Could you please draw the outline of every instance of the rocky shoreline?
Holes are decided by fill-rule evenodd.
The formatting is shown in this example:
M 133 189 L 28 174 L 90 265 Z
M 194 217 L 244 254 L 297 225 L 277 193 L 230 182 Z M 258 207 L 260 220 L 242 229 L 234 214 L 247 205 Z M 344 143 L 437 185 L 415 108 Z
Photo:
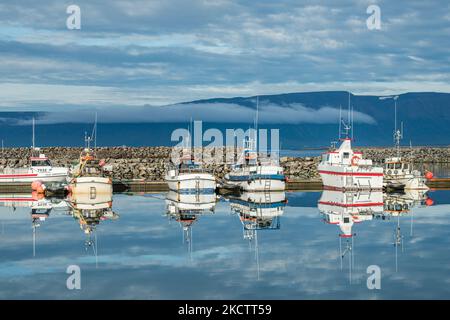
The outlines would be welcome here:
M 164 181 L 164 175 L 168 167 L 172 149 L 171 147 L 102 147 L 97 149 L 97 157 L 105 160 L 107 165 L 112 165 L 113 170 L 111 174 L 112 178 L 118 180 L 127 180 L 136 179 L 154 181 Z M 316 169 L 321 157 L 282 157 L 280 161 L 289 179 L 308 180 L 319 180 L 320 178 Z M 416 163 L 450 163 L 450 148 L 434 148 L 418 147 L 401 149 L 401 155 Z M 52 160 L 54 165 L 68 167 L 77 161 L 82 148 L 62 147 L 49 147 L 40 149 Z M 30 148 L 5 148 L 0 159 L 0 171 L 4 168 L 18 168 L 28 165 L 30 154 Z M 384 158 L 395 155 L 395 150 L 384 148 L 359 148 L 367 158 L 373 159 L 375 163 L 381 164 Z M 212 164 L 205 166 L 210 169 L 221 179 L 229 169 L 225 164 Z

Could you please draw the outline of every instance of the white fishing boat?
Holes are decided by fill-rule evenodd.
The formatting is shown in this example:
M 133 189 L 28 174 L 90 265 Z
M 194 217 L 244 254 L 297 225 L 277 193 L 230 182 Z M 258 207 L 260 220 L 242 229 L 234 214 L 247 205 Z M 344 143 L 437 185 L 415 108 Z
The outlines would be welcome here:
M 35 137 L 34 130 L 35 124 L 33 118 L 33 133 L 31 153 L 28 165 L 22 168 L 4 168 L 0 170 L 0 184 L 12 184 L 31 183 L 34 181 L 38 180 L 44 183 L 55 182 L 61 183 L 62 182 L 66 182 L 69 169 L 64 167 L 59 167 L 53 166 L 49 158 L 45 154 L 41 152 L 40 148 L 35 147 Z
M 72 194 L 92 194 L 92 198 L 97 194 L 112 194 L 113 189 L 112 184 L 112 179 L 105 176 L 102 163 L 97 159 L 95 157 L 93 152 L 88 147 L 81 153 L 79 162 L 75 166 L 71 168 L 71 177 L 68 188 Z
M 195 193 L 210 194 L 214 194 L 216 189 L 216 178 L 204 169 L 201 163 L 196 163 L 190 156 L 188 157 L 182 158 L 180 164 L 176 165 L 172 164 L 169 168 L 165 176 L 165 181 L 167 182 L 169 189 L 178 193 L 195 194 Z
M 256 109 L 257 113 L 255 123 L 255 129 L 250 131 L 254 133 L 254 137 L 247 136 L 243 142 L 243 152 L 241 157 L 237 162 L 231 166 L 231 171 L 225 175 L 224 179 L 226 185 L 233 186 L 237 186 L 241 189 L 249 192 L 262 191 L 266 192 L 277 191 L 284 191 L 286 178 L 284 174 L 283 167 L 280 166 L 278 160 L 270 157 L 260 157 L 257 151 L 258 146 L 256 137 L 258 133 L 258 97 Z
M 91 140 L 96 140 L 96 122 L 91 136 L 86 136 L 85 139 L 86 145 L 85 149 L 81 152 L 79 160 L 76 165 L 72 166 L 70 172 L 70 178 L 68 188 L 69 192 L 73 194 L 90 194 L 92 198 L 95 198 L 97 194 L 101 194 L 112 195 L 113 190 L 112 179 L 106 175 L 105 162 L 96 158 L 95 152 L 90 147 Z
M 225 175 L 224 179 L 226 184 L 240 187 L 242 190 L 250 192 L 261 191 L 265 192 L 278 191 L 284 191 L 286 178 L 282 168 L 277 160 L 269 159 L 259 159 L 255 148 L 254 140 L 248 138 L 244 143 L 244 150 L 243 152 L 244 160 L 237 164 L 231 166 L 231 171 Z
M 370 159 L 364 159 L 361 152 L 353 151 L 351 144 L 352 138 L 350 138 L 349 133 L 352 127 L 353 118 L 353 114 L 350 110 L 350 101 L 349 103 L 349 110 L 348 123 L 345 123 L 341 117 L 339 125 L 339 137 L 342 142 L 339 148 L 332 148 L 326 153 L 322 155 L 322 159 L 318 166 L 318 170 L 323 182 L 324 189 L 349 191 L 347 190 L 382 190 L 383 186 L 383 168 L 374 165 Z M 341 123 L 345 132 L 344 134 L 345 138 L 341 140 Z
M 427 179 L 422 174 L 419 170 L 415 170 L 412 163 L 406 161 L 400 157 L 393 157 L 385 159 L 384 176 L 384 186 L 389 189 L 395 189 L 418 190 L 428 190 L 429 188 L 426 184 Z
M 400 156 L 400 143 L 403 136 L 403 122 L 398 129 L 397 125 L 397 100 L 399 96 L 389 96 L 387 97 L 381 97 L 380 99 L 394 99 L 394 130 L 393 137 L 396 150 L 396 156 L 387 158 L 385 159 L 384 172 L 384 186 L 389 190 L 397 190 L 401 189 L 412 190 L 428 190 L 429 188 L 426 184 L 427 178 L 418 170 L 414 170 L 412 162 L 405 159 Z
M 181 150 L 183 155 L 175 161 L 169 163 L 165 176 L 165 180 L 168 185 L 170 191 L 174 191 L 180 194 L 215 194 L 217 183 L 215 176 L 205 169 L 200 160 L 195 159 L 191 143 L 191 124 L 189 130 L 189 137 L 188 135 Z
M 338 149 L 333 149 L 322 155 L 322 160 L 318 166 L 318 170 L 323 182 L 324 189 L 337 190 L 382 190 L 383 186 L 383 167 L 378 167 L 373 165 L 372 160 L 368 159 L 363 159 L 362 153 L 353 151 L 351 147 L 351 139 L 345 138 Z

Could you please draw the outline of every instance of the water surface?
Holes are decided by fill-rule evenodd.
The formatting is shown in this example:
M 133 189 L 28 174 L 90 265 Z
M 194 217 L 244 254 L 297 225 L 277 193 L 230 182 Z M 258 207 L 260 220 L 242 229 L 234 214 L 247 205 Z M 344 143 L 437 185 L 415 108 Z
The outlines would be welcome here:
M 321 192 L 298 192 L 286 193 L 288 202 L 270 228 L 255 231 L 252 239 L 245 239 L 242 219 L 228 200 L 220 199 L 215 206 L 215 211 L 199 215 L 189 228 L 183 228 L 182 223 L 167 216 L 166 194 L 129 195 L 119 194 L 114 196 L 113 209 L 121 217 L 116 220 L 100 220 L 91 236 L 83 232 L 78 221 L 63 211 L 54 210 L 36 229 L 35 256 L 33 250 L 30 207 L 0 207 L 0 299 L 256 299 L 362 299 L 450 298 L 450 237 L 450 204 L 448 191 L 434 191 L 427 195 L 435 201 L 433 206 L 418 205 L 400 216 L 388 216 L 355 223 L 352 228 L 354 235 L 351 239 L 339 237 L 342 232 L 337 225 L 327 224 L 317 207 Z M 81 290 L 67 290 L 66 285 L 68 265 L 78 265 L 81 269 Z M 366 270 L 371 264 L 381 267 L 381 290 L 368 290 L 366 283 L 368 275 Z M 96 240 L 96 246 L 89 245 L 89 238 Z M 401 243 L 394 245 L 400 233 Z M 351 246 L 351 253 L 345 252 Z

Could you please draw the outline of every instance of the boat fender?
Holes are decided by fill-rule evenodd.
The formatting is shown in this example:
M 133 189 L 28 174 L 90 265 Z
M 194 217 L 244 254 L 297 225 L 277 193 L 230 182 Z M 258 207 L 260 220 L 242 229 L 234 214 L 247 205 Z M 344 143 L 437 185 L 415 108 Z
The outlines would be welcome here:
M 360 159 L 358 156 L 354 155 L 351 159 L 351 165 L 353 166 L 357 166 Z

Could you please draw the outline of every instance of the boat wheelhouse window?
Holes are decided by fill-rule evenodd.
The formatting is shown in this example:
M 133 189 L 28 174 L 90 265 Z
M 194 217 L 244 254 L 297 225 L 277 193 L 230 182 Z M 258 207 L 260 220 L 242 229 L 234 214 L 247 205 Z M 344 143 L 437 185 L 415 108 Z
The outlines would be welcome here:
M 50 160 L 46 159 L 48 160 L 32 160 L 31 162 L 31 166 L 51 166 Z
M 350 218 L 348 217 L 344 217 L 344 221 L 343 219 L 344 223 L 349 223 L 350 222 Z
M 387 166 L 388 169 L 394 169 L 394 164 L 390 163 L 388 163 Z
M 406 162 L 403 166 L 403 167 L 405 170 L 409 170 L 409 164 L 407 163 Z
M 349 153 L 348 152 L 344 152 L 343 154 L 343 158 L 346 159 L 350 158 L 349 157 Z
M 397 169 L 401 169 L 401 165 L 402 167 L 401 163 L 395 163 L 394 165 L 396 166 L 393 168 Z

